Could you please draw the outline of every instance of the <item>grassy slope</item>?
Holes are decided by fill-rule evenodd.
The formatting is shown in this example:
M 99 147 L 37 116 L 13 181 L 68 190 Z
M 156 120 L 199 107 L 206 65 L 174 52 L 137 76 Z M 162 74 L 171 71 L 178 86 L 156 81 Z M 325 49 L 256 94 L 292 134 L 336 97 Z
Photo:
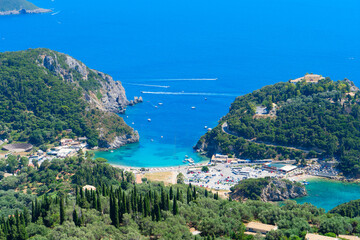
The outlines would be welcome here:
M 25 0 L 0 0 L 0 11 L 4 11 L 19 10 L 24 9 L 29 10 L 33 10 L 38 8 L 38 7 L 31 3 Z

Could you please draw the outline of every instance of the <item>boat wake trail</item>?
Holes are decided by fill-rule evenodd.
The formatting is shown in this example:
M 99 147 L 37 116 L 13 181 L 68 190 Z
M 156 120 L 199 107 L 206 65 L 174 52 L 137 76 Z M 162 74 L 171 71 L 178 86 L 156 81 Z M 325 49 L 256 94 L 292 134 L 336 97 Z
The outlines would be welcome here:
M 191 95 L 208 96 L 228 96 L 235 97 L 239 95 L 227 93 L 210 93 L 192 92 L 155 92 L 147 91 L 143 91 L 140 93 L 147 94 L 165 95 Z
M 151 79 L 151 81 L 163 82 L 170 81 L 215 81 L 219 79 L 217 78 L 184 78 L 174 79 L 168 78 L 170 79 Z
M 157 85 L 145 84 L 128 83 L 123 83 L 126 84 L 136 86 L 141 86 L 150 87 L 165 88 L 170 88 L 170 86 Z

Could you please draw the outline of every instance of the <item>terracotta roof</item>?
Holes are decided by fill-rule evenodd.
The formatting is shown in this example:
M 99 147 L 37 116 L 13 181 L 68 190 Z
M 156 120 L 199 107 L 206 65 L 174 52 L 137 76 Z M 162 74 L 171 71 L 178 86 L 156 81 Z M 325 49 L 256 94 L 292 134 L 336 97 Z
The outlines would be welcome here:
M 277 228 L 278 227 L 274 225 L 270 225 L 257 222 L 251 222 L 247 224 L 246 227 L 248 229 L 250 228 L 254 230 L 264 231 L 268 232 L 272 230 L 276 230 Z

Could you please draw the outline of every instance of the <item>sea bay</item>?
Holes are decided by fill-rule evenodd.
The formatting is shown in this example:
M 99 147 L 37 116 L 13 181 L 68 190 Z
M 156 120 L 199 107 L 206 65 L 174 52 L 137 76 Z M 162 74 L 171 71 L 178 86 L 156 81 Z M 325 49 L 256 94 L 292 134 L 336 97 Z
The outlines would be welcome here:
M 106 158 L 113 164 L 142 167 L 161 167 L 182 165 L 184 156 L 189 155 L 198 162 L 205 160 L 192 151 L 192 147 L 206 131 L 205 126 L 213 128 L 219 119 L 228 112 L 228 108 L 235 97 L 273 83 L 299 77 L 308 72 L 318 73 L 336 80 L 347 78 L 360 85 L 360 31 L 359 1 L 352 0 L 343 2 L 322 0 L 288 1 L 240 1 L 232 0 L 224 2 L 212 0 L 186 1 L 114 1 L 106 0 L 101 2 L 78 0 L 47 1 L 35 0 L 35 5 L 53 9 L 53 13 L 47 14 L 16 16 L 5 16 L 0 18 L 0 51 L 15 51 L 29 48 L 46 47 L 69 54 L 93 68 L 107 73 L 123 83 L 129 99 L 141 95 L 145 102 L 129 108 L 124 116 L 125 121 L 140 133 L 140 143 L 126 146 L 112 152 L 98 152 L 97 156 Z M 297 201 L 302 202 L 308 201 L 328 210 L 336 204 L 360 197 L 355 187 L 341 183 L 320 183 L 309 184 L 309 196 Z M 320 189 L 327 190 L 318 195 Z M 335 191 L 340 195 L 333 195 Z

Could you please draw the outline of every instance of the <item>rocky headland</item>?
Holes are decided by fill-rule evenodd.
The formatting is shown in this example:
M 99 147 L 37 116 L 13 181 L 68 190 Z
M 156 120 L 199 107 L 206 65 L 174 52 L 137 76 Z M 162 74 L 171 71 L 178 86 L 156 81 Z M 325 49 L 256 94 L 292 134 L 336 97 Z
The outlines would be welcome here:
M 307 192 L 305 188 L 302 184 L 284 179 L 249 179 L 241 181 L 238 185 L 234 186 L 230 195 L 232 199 L 239 200 L 249 200 L 247 199 L 256 200 L 261 200 L 265 202 L 274 201 L 283 201 L 289 199 L 294 199 L 300 197 L 306 196 Z

